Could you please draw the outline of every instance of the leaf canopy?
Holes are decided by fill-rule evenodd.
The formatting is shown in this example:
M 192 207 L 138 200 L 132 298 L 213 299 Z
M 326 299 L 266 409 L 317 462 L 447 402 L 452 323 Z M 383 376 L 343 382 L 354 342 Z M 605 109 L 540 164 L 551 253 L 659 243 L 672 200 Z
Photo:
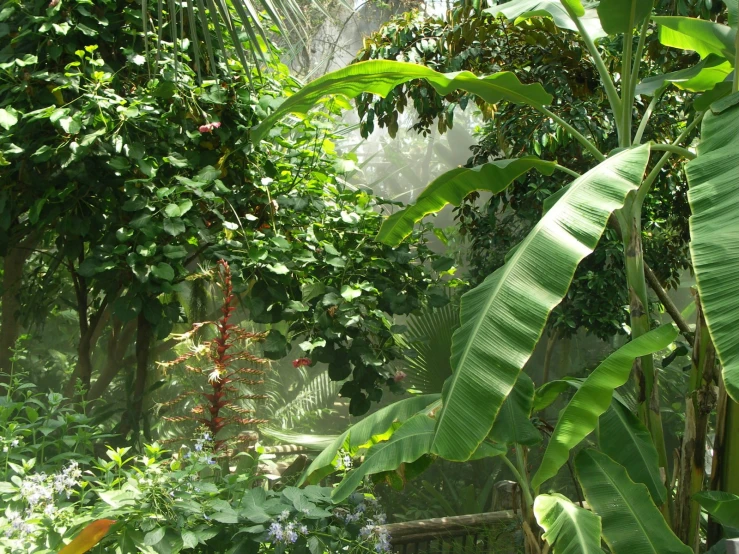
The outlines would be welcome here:
M 575 462 L 576 473 L 586 499 L 592 510 L 602 518 L 602 534 L 613 554 L 666 554 L 691 554 L 692 549 L 680 541 L 671 530 L 665 519 L 652 500 L 646 486 L 632 482 L 625 469 L 606 455 L 593 449 L 582 450 L 576 457 Z
M 686 165 L 689 188 L 688 197 L 692 213 L 690 220 L 691 241 L 690 246 L 696 279 L 707 324 L 723 369 L 723 376 L 728 395 L 739 401 L 739 336 L 736 332 L 736 322 L 739 318 L 739 282 L 736 278 L 739 267 L 739 220 L 736 216 L 739 206 L 739 136 L 736 131 L 739 126 L 739 92 L 714 103 L 704 119 L 697 158 Z
M 632 412 L 615 398 L 606 412 L 599 417 L 598 434 L 600 450 L 626 469 L 631 479 L 636 483 L 641 483 L 647 486 L 655 504 L 661 505 L 667 500 L 667 490 L 660 476 L 658 457 L 657 451 L 649 431 Z
M 569 499 L 560 494 L 538 495 L 534 502 L 534 514 L 538 523 L 545 531 L 542 538 L 551 545 L 553 554 L 601 554 L 601 518 L 597 515 L 572 503 Z
M 316 457 L 307 469 L 301 479 L 300 484 L 307 483 L 311 484 L 319 481 L 324 477 L 334 471 L 333 463 L 342 447 L 355 448 L 365 444 L 374 436 L 386 432 L 396 422 L 403 422 L 427 408 L 440 398 L 440 394 L 430 394 L 414 396 L 394 403 L 377 411 L 351 427 L 336 439 Z
M 480 285 L 462 296 L 460 317 L 461 325 L 453 335 L 452 364 L 454 372 L 443 388 L 443 405 L 437 417 L 438 422 L 432 452 L 449 460 L 467 460 L 487 436 L 499 411 L 540 337 L 549 314 L 566 293 L 577 265 L 596 245 L 613 210 L 622 206 L 628 194 L 636 189 L 642 178 L 649 156 L 649 149 L 647 145 L 619 152 L 573 182 L 567 191 L 530 232 L 507 262 Z
M 413 225 L 429 214 L 440 212 L 448 203 L 457 206 L 472 192 L 479 190 L 488 191 L 494 194 L 501 192 L 517 178 L 531 169 L 536 169 L 545 175 L 551 175 L 558 164 L 533 157 L 498 160 L 472 168 L 457 168 L 443 174 L 430 183 L 414 203 L 388 217 L 384 222 L 377 236 L 378 240 L 390 245 L 398 245 L 413 231 Z
M 677 337 L 677 329 L 669 323 L 631 341 L 606 358 L 585 380 L 561 414 L 550 440 L 539 468 L 532 479 L 532 485 L 536 490 L 543 483 L 556 475 L 559 470 L 569 459 L 570 451 L 597 427 L 599 418 L 611 405 L 614 390 L 628 382 L 634 360 L 665 348 Z
M 442 97 L 455 90 L 461 89 L 476 95 L 485 101 L 492 104 L 505 100 L 518 104 L 525 104 L 535 106 L 543 106 L 551 103 L 553 97 L 539 84 L 522 84 L 512 72 L 502 72 L 480 78 L 468 71 L 443 74 L 425 66 L 411 63 L 383 60 L 372 60 L 354 64 L 323 76 L 311 82 L 285 101 L 257 127 L 252 130 L 252 140 L 256 145 L 277 121 L 289 113 L 305 113 L 318 103 L 324 96 L 338 94 L 352 99 L 362 93 L 373 93 L 384 97 L 398 85 L 417 79 L 426 79 Z
M 730 527 L 739 529 L 739 496 L 734 494 L 722 491 L 702 491 L 693 496 L 694 500 L 698 502 L 714 519 L 723 525 Z
M 405 463 L 413 462 L 429 452 L 434 433 L 435 421 L 426 414 L 422 413 L 414 416 L 401 425 L 387 441 L 380 442 L 374 445 L 367 451 L 363 463 L 349 472 L 332 493 L 332 499 L 336 502 L 340 502 L 346 499 L 362 483 L 362 479 L 366 476 L 396 469 Z

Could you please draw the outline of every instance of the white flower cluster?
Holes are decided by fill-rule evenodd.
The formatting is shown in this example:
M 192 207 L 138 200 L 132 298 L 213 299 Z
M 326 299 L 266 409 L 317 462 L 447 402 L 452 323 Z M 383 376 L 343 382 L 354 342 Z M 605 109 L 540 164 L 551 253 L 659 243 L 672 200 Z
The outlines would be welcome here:
M 359 533 L 361 539 L 373 545 L 375 551 L 380 554 L 390 554 L 392 551 L 391 547 L 390 536 L 384 525 L 386 522 L 386 515 L 381 510 L 377 501 L 373 498 L 367 498 L 365 501 L 358 504 L 349 512 L 344 511 L 336 513 L 337 517 L 341 518 L 345 523 L 350 524 L 362 525 Z
M 269 540 L 275 543 L 294 544 L 300 536 L 304 536 L 308 534 L 308 529 L 306 525 L 296 523 L 287 521 L 290 516 L 289 510 L 284 510 L 278 518 L 279 522 L 273 522 L 270 526 L 268 533 Z
M 57 514 L 59 510 L 55 502 L 57 496 L 63 496 L 68 499 L 71 495 L 75 487 L 79 486 L 82 473 L 76 461 L 72 461 L 59 472 L 49 475 L 45 473 L 32 474 L 23 478 L 19 486 L 19 494 L 26 504 L 25 511 L 17 508 L 6 507 L 5 514 L 5 534 L 7 538 L 16 538 L 20 540 L 36 531 L 36 526 L 29 522 L 44 516 L 53 519 Z

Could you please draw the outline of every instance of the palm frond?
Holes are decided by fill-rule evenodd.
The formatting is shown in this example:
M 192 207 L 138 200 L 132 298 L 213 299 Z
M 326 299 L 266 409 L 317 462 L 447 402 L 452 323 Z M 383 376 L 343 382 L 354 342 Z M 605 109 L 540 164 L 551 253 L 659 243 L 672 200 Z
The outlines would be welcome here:
M 454 331 L 459 325 L 459 305 L 453 300 L 444 306 L 439 308 L 429 307 L 419 315 L 410 316 L 406 322 L 408 333 L 405 339 L 408 347 L 416 353 L 413 357 L 407 357 L 405 363 L 408 375 L 405 382 L 408 386 L 416 389 L 424 393 L 434 393 L 441 392 L 445 380 L 451 375 L 452 371 L 450 360 L 452 337 Z
M 285 384 L 275 380 L 270 383 L 270 400 L 267 407 L 268 414 L 273 424 L 286 428 L 294 427 L 299 421 L 318 415 L 321 411 L 331 408 L 337 399 L 342 383 L 333 381 L 329 378 L 327 369 L 312 378 L 301 367 L 300 381 L 294 388 L 295 392 L 290 398 L 286 390 Z

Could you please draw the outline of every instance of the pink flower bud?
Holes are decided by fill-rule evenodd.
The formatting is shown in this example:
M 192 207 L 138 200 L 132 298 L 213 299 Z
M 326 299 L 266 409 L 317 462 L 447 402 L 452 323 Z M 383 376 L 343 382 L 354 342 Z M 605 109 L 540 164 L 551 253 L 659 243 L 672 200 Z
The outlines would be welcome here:
M 209 133 L 218 128 L 221 126 L 221 122 L 212 122 L 214 123 L 209 123 L 199 126 L 199 131 L 202 133 Z
M 292 363 L 294 368 L 297 368 L 310 365 L 312 361 L 308 358 L 299 358 L 294 360 L 293 361 Z

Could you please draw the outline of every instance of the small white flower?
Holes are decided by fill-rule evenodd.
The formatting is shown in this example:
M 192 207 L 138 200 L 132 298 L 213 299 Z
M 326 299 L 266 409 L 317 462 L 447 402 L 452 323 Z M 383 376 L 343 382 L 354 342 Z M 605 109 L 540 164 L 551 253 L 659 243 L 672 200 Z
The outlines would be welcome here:
M 261 179 L 261 184 L 264 186 L 268 186 L 274 182 L 275 181 L 271 178 L 267 177 Z

